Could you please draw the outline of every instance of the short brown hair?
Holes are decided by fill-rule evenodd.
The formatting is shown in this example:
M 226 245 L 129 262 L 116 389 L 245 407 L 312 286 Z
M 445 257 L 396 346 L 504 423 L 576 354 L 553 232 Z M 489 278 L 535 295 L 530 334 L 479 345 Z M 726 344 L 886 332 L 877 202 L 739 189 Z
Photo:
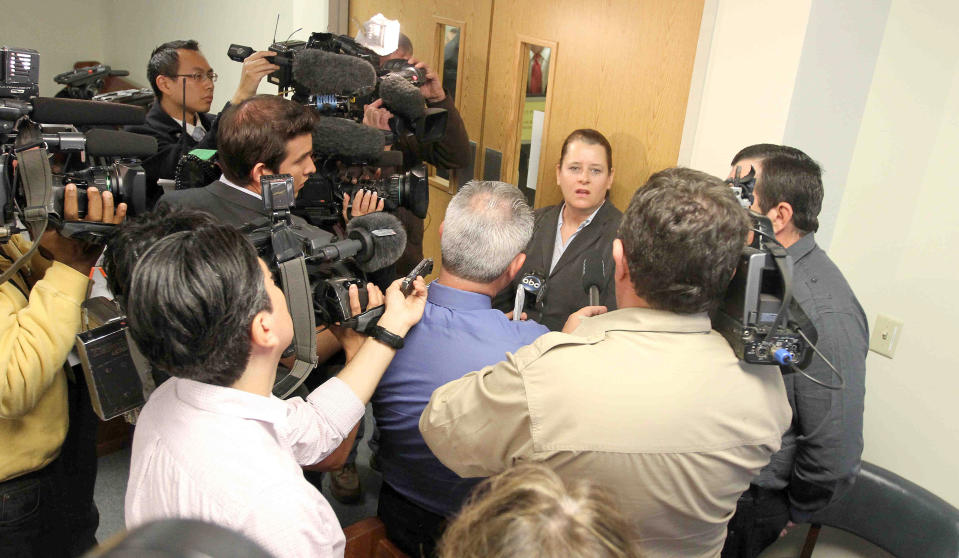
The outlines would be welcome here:
M 522 464 L 486 480 L 475 489 L 468 503 L 446 530 L 438 548 L 440 558 L 503 558 L 515 556 L 537 556 L 543 558 L 631 558 L 639 556 L 629 525 L 607 492 L 591 482 L 579 481 L 566 483 L 554 472 L 542 464 Z
M 319 116 L 313 111 L 302 105 L 275 95 L 256 95 L 236 105 L 229 107 L 220 118 L 217 139 L 219 160 L 224 174 L 227 179 L 240 185 L 245 185 L 254 166 L 261 162 L 275 173 L 286 156 L 286 145 L 288 141 L 304 134 L 311 134 L 319 120 Z
M 612 169 L 612 148 L 610 143 L 604 135 L 598 131 L 593 129 L 577 129 L 568 135 L 562 146 L 559 164 L 561 164 L 567 153 L 569 144 L 574 141 L 580 141 L 589 145 L 601 145 L 606 150 L 608 171 Z
M 747 214 L 736 199 L 731 189 L 719 179 L 705 173 L 685 168 L 669 168 L 654 174 L 634 195 L 621 221 L 618 234 L 623 244 L 625 257 L 636 293 L 653 308 L 684 314 L 704 312 L 712 309 L 721 301 L 742 252 L 749 226 Z

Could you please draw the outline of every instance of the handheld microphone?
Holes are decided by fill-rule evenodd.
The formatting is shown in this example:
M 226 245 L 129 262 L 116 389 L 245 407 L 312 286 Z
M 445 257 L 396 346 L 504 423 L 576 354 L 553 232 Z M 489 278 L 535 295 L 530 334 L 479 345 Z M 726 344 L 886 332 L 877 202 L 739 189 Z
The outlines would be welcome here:
M 26 101 L 13 99 L 0 99 L 0 120 L 16 120 L 23 116 L 29 116 L 34 122 L 44 124 L 69 124 L 77 126 L 96 125 L 125 125 L 142 124 L 145 120 L 145 110 L 141 107 L 96 101 L 73 99 L 35 97 Z
M 584 259 L 582 280 L 583 288 L 587 292 L 590 306 L 596 306 L 600 305 L 600 288 L 606 284 L 606 280 L 605 259 L 593 256 L 589 256 Z
M 542 301 L 546 291 L 546 274 L 536 271 L 529 271 L 521 279 L 517 287 L 516 295 L 514 299 L 513 320 L 517 321 L 521 319 L 521 315 L 524 310 L 530 310 L 535 309 L 540 301 Z
M 376 83 L 376 71 L 369 62 L 353 56 L 332 53 L 316 49 L 304 49 L 297 54 L 293 61 L 293 77 L 296 82 L 306 88 L 313 95 L 350 95 L 361 89 L 374 87 Z
M 311 253 L 327 261 L 333 261 L 353 256 L 360 269 L 366 272 L 378 270 L 394 263 L 404 253 L 407 237 L 406 232 L 401 223 L 395 216 L 384 212 L 376 212 L 351 219 L 347 227 L 347 239 L 323 246 L 311 247 Z

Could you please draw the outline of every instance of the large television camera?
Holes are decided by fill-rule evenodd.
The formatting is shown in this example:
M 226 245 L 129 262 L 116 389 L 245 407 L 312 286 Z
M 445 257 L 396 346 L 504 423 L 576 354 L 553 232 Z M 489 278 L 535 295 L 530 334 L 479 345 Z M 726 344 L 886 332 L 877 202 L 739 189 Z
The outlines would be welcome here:
M 156 152 L 155 138 L 109 129 L 92 129 L 86 133 L 78 131 L 77 126 L 114 126 L 144 122 L 145 112 L 140 108 L 91 101 L 34 97 L 29 94 L 37 89 L 37 84 L 25 82 L 36 78 L 40 56 L 33 50 L 2 47 L 3 82 L 0 86 L 0 221 L 0 243 L 14 235 L 28 230 L 35 241 L 50 224 L 63 235 L 91 242 L 103 242 L 114 225 L 63 220 L 63 192 L 66 182 L 76 182 L 82 217 L 86 209 L 86 187 L 93 186 L 112 193 L 116 203 L 128 203 L 130 215 L 145 210 L 145 178 L 138 159 Z M 78 153 L 81 163 L 72 165 L 51 164 L 50 152 Z
M 348 118 L 358 122 L 363 120 L 364 106 L 378 99 L 382 99 L 384 106 L 395 115 L 390 121 L 391 132 L 396 136 L 415 135 L 419 142 L 428 143 L 440 140 L 445 133 L 448 115 L 445 109 L 427 107 L 418 87 L 426 82 L 425 70 L 414 67 L 404 60 L 388 60 L 381 68 L 379 55 L 347 36 L 328 33 L 312 33 L 308 41 L 290 41 L 276 42 L 268 49 L 278 54 L 268 59 L 281 68 L 267 77 L 269 82 L 275 84 L 282 94 L 292 90 L 292 100 L 311 106 L 324 115 Z M 234 44 L 227 49 L 230 59 L 241 62 L 254 51 L 251 47 Z
M 316 365 L 316 326 L 336 324 L 362 331 L 375 324 L 385 309 L 381 306 L 353 315 L 349 301 L 349 288 L 356 285 L 362 306 L 367 304 L 366 273 L 390 265 L 402 254 L 406 243 L 406 233 L 397 219 L 386 213 L 374 213 L 352 219 L 343 238 L 293 220 L 291 209 L 294 205 L 294 184 L 291 175 L 275 175 L 261 178 L 264 206 L 271 216 L 270 223 L 262 226 L 248 225 L 243 230 L 278 279 L 287 301 L 293 321 L 295 339 L 285 356 L 295 356 L 293 367 L 279 369 L 272 392 L 278 397 L 287 397 L 303 382 Z M 95 297 L 84 303 L 84 322 L 92 328 L 76 336 L 76 343 L 97 414 L 105 420 L 138 408 L 145 402 L 144 387 L 153 381 L 146 362 L 129 339 L 126 318 L 118 304 Z
M 807 367 L 813 356 L 817 333 L 809 319 L 792 297 L 792 278 L 793 262 L 783 246 L 777 242 L 771 222 L 766 216 L 749 211 L 752 224 L 752 241 L 745 247 L 724 299 L 710 315 L 713 327 L 725 337 L 739 359 L 756 364 L 780 365 L 784 372 Z M 738 174 L 727 181 L 745 208 L 751 204 L 755 180 L 753 174 L 741 178 Z

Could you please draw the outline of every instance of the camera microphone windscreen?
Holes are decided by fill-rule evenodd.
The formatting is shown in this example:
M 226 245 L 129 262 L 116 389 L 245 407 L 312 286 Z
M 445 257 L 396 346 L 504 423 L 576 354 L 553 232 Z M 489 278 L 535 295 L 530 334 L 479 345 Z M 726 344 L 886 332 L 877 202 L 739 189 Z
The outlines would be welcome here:
M 403 77 L 395 75 L 388 75 L 381 80 L 379 92 L 385 107 L 394 113 L 410 121 L 414 121 L 420 118 L 425 114 L 426 108 L 424 99 L 419 89 Z
M 587 256 L 583 263 L 583 271 L 582 280 L 583 288 L 589 296 L 589 306 L 596 306 L 600 304 L 600 290 L 606 283 L 606 278 L 605 261 L 601 258 L 593 256 Z
M 376 71 L 369 62 L 353 56 L 332 53 L 316 49 L 304 49 L 294 58 L 292 71 L 294 80 L 309 90 L 310 94 L 329 95 L 349 95 L 365 87 L 373 87 L 376 82 Z
M 103 129 L 91 129 L 86 134 L 86 151 L 87 155 L 95 157 L 103 156 L 143 158 L 157 153 L 157 142 L 155 138 L 150 136 L 128 132 Z
M 370 236 L 373 241 L 373 254 L 358 254 L 357 260 L 359 268 L 366 272 L 374 271 L 383 268 L 396 262 L 405 250 L 407 238 L 406 232 L 399 219 L 390 213 L 382 212 L 373 212 L 350 220 L 346 228 L 347 234 L 350 238 L 357 236 Z M 395 234 L 383 233 L 392 230 Z
M 371 161 L 376 160 L 384 150 L 385 140 L 383 133 L 378 129 L 360 124 L 344 118 L 324 117 L 314 129 L 313 136 L 313 146 L 314 154 L 318 157 L 338 156 L 354 160 Z
M 146 114 L 143 108 L 136 106 L 105 102 L 74 99 L 69 99 L 36 97 L 29 100 L 33 108 L 29 117 L 37 123 L 52 124 L 71 124 L 76 126 L 95 125 L 132 125 L 144 123 Z

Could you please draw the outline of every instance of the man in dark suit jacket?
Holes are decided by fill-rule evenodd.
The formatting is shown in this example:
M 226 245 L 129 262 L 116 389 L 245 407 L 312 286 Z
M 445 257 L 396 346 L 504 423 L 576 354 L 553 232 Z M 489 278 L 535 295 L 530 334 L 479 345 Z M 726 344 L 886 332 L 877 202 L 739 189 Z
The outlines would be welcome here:
M 257 227 L 271 223 L 271 215 L 263 208 L 260 180 L 265 175 L 286 174 L 293 175 L 295 193 L 299 193 L 309 176 L 316 171 L 312 158 L 312 133 L 319 117 L 306 107 L 275 95 L 256 95 L 228 108 L 220 117 L 218 145 L 219 163 L 223 172 L 221 178 L 206 187 L 169 192 L 160 199 L 159 203 L 177 207 L 185 207 L 206 211 L 225 223 L 238 227 L 250 224 Z M 328 329 L 317 336 L 317 353 L 321 363 L 340 349 L 340 345 Z M 296 223 L 305 224 L 303 220 L 295 217 Z
M 289 174 L 293 176 L 295 193 L 299 192 L 316 169 L 312 159 L 312 132 L 319 117 L 306 107 L 277 96 L 259 95 L 246 100 L 225 110 L 220 120 L 219 133 L 219 161 L 223 174 L 220 179 L 203 188 L 168 192 L 159 201 L 174 206 L 184 206 L 209 212 L 224 222 L 238 227 L 248 224 L 269 224 L 270 214 L 263 208 L 260 180 L 264 175 Z
M 495 300 L 495 306 L 504 311 L 512 310 L 516 287 L 525 275 L 534 272 L 541 276 L 547 274 L 542 302 L 537 301 L 538 310 L 528 312 L 528 318 L 537 321 L 554 331 L 561 331 L 569 316 L 588 304 L 588 297 L 582 285 L 583 263 L 587 256 L 602 257 L 606 271 L 606 284 L 600 287 L 600 304 L 611 310 L 616 308 L 615 290 L 612 283 L 613 278 L 611 252 L 612 246 L 622 214 L 610 201 L 606 200 L 589 223 L 572 240 L 554 267 L 550 270 L 556 240 L 556 232 L 562 204 L 536 209 L 533 236 L 526 249 L 526 261 L 511 286 L 498 294 Z
M 147 177 L 148 200 L 151 205 L 163 194 L 163 188 L 157 184 L 159 179 L 174 179 L 177 164 L 181 156 L 196 148 L 217 149 L 217 132 L 219 116 L 209 114 L 217 76 L 201 52 L 195 40 L 166 42 L 155 49 L 148 64 L 147 72 L 156 100 L 148 112 L 144 124 L 127 127 L 128 131 L 152 136 L 157 139 L 158 149 L 156 154 L 144 159 L 143 164 Z M 244 61 L 240 83 L 231 100 L 231 104 L 236 104 L 254 95 L 262 78 L 278 68 L 264 58 L 273 52 L 256 52 Z

